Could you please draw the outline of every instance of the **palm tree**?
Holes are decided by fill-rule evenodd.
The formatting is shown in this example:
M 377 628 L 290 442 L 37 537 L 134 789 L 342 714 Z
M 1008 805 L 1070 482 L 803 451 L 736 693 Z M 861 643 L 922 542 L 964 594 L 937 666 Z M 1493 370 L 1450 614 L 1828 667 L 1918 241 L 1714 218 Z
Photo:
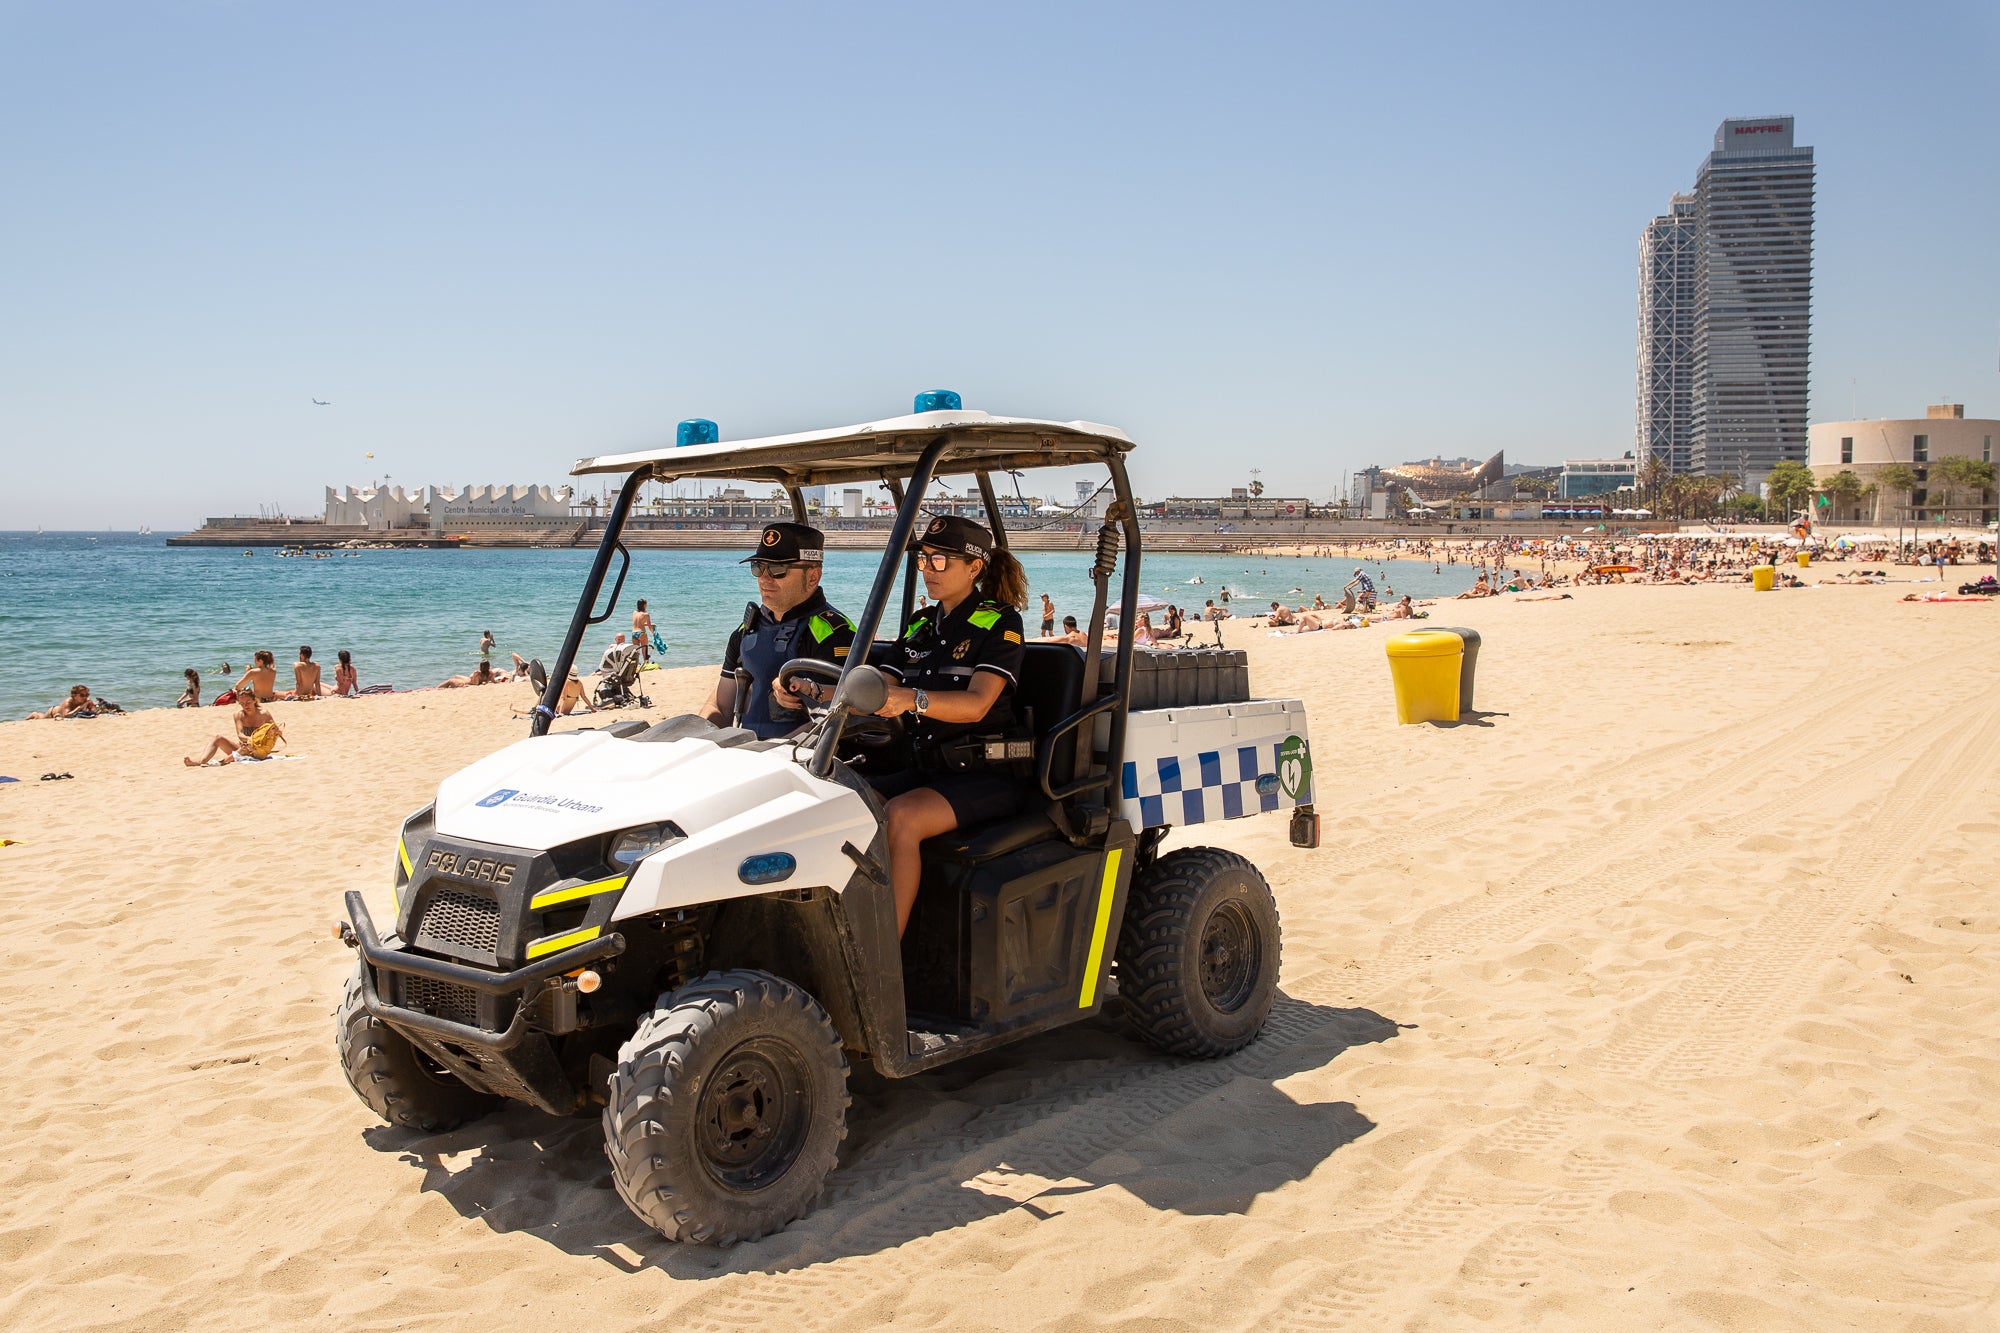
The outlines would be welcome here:
M 1920 482 L 1913 469 L 1901 463 L 1891 463 L 1878 469 L 1876 477 L 1879 486 L 1885 488 L 1889 493 L 1902 492 L 1905 504 L 1910 502 L 1914 489 Z M 1879 500 L 1878 496 L 1877 522 L 1879 520 Z
M 1646 505 L 1646 497 L 1650 495 L 1652 499 L 1651 507 L 1659 509 L 1662 489 L 1670 474 L 1667 463 L 1656 454 L 1648 457 L 1638 470 L 1637 481 L 1642 505 Z
M 1819 489 L 1833 501 L 1835 519 L 1841 518 L 1841 506 L 1852 506 L 1859 500 L 1865 488 L 1861 478 L 1851 470 L 1843 469 L 1827 479 Z
M 1981 493 L 1994 485 L 1994 467 L 1992 463 L 1960 455 L 1948 455 L 1937 460 L 1930 468 L 1930 477 L 1941 485 L 1944 495 L 1941 513 L 1951 508 L 1957 492 L 1964 490 L 1975 490 Z

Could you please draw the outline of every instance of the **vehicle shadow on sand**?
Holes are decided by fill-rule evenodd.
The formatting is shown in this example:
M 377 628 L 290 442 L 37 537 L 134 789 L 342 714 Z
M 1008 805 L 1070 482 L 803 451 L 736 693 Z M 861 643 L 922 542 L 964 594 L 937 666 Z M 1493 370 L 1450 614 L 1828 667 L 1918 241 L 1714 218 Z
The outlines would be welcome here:
M 1189 1215 L 1242 1214 L 1260 1197 L 1306 1176 L 1376 1125 L 1349 1101 L 1301 1102 L 1277 1085 L 1285 1078 L 1328 1068 L 1349 1048 L 1393 1039 L 1400 1025 L 1370 1010 L 1315 1005 L 1280 994 L 1264 1036 L 1243 1051 L 1219 1061 L 1188 1061 L 1160 1055 L 1128 1036 L 1112 1004 L 1093 1020 L 913 1078 L 890 1081 L 863 1067 L 852 1073 L 848 1139 L 817 1211 L 778 1234 L 728 1249 L 670 1244 L 634 1218 L 613 1191 L 596 1116 L 559 1121 L 520 1106 L 435 1137 L 382 1126 L 364 1132 L 369 1145 L 422 1171 L 421 1188 L 497 1231 L 532 1233 L 567 1253 L 598 1258 L 629 1272 L 652 1266 L 684 1280 L 736 1272 L 781 1272 L 882 1250 L 1017 1209 L 1042 1219 L 1064 1212 L 1070 1197 L 1116 1186 L 1155 1209 Z

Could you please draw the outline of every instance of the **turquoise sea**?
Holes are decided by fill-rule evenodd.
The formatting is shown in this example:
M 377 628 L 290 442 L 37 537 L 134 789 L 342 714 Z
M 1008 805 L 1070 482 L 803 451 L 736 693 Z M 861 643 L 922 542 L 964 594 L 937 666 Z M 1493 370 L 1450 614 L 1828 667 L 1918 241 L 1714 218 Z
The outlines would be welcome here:
M 400 689 L 430 686 L 474 667 L 481 630 L 491 629 L 498 642 L 495 665 L 508 665 L 509 651 L 553 661 L 591 557 L 590 550 L 364 551 L 323 559 L 279 557 L 269 548 L 167 548 L 162 533 L 0 533 L 0 717 L 17 718 L 58 701 L 77 682 L 127 708 L 169 706 L 179 695 L 186 666 L 201 672 L 205 704 L 241 672 L 257 647 L 273 651 L 285 684 L 299 645 L 310 644 L 330 683 L 337 649 L 351 651 L 363 685 L 389 683 Z M 585 666 L 593 665 L 615 628 L 629 628 L 632 601 L 646 597 L 668 644 L 666 666 L 719 663 L 725 639 L 756 589 L 739 562 L 744 550 L 637 550 L 619 609 L 585 638 Z M 1351 574 L 1356 560 L 1158 554 L 1143 561 L 1145 592 L 1196 610 L 1227 586 L 1241 613 L 1321 592 L 1331 598 Z M 1086 555 L 1030 552 L 1022 558 L 1035 592 L 1049 591 L 1061 615 L 1087 616 L 1091 596 Z M 1377 582 L 1420 597 L 1462 592 L 1473 580 L 1465 565 L 1370 561 Z M 857 614 L 879 559 L 870 551 L 830 550 L 824 585 L 835 605 Z M 1028 613 L 1035 634 L 1039 600 Z

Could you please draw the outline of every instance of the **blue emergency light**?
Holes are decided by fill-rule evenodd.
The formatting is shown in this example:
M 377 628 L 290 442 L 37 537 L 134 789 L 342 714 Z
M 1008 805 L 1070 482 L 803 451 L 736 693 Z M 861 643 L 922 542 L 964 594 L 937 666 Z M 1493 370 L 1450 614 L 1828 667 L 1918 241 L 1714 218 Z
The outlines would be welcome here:
M 949 390 L 929 390 L 916 394 L 913 411 L 917 413 L 936 411 L 962 411 L 962 402 L 959 394 Z
M 713 444 L 719 442 L 719 430 L 716 422 L 706 419 L 691 419 L 681 421 L 677 428 L 676 447 L 686 447 L 694 445 Z

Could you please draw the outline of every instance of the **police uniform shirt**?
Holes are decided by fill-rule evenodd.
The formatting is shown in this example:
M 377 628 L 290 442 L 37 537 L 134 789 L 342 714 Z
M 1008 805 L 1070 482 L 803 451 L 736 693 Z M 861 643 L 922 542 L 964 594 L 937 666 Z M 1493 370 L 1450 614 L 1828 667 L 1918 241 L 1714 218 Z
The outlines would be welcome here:
M 983 719 L 967 723 L 946 723 L 909 715 L 915 738 L 943 742 L 970 733 L 991 734 L 1006 731 L 1014 721 L 1012 698 L 1025 654 L 1022 617 L 1016 609 L 968 595 L 953 613 L 940 619 L 940 607 L 934 603 L 915 614 L 902 641 L 901 661 L 882 667 L 905 685 L 934 694 L 969 689 L 974 673 L 988 670 L 1002 677 L 1007 685 Z
M 811 658 L 844 665 L 854 637 L 854 628 L 844 615 L 830 607 L 822 589 L 815 589 L 805 600 L 778 619 L 759 603 L 749 604 L 744 619 L 728 640 L 721 676 L 730 681 L 739 667 L 752 672 L 751 696 L 743 701 L 743 724 L 767 739 L 789 732 L 806 719 L 803 711 L 776 708 L 769 695 L 778 667 L 795 658 Z

